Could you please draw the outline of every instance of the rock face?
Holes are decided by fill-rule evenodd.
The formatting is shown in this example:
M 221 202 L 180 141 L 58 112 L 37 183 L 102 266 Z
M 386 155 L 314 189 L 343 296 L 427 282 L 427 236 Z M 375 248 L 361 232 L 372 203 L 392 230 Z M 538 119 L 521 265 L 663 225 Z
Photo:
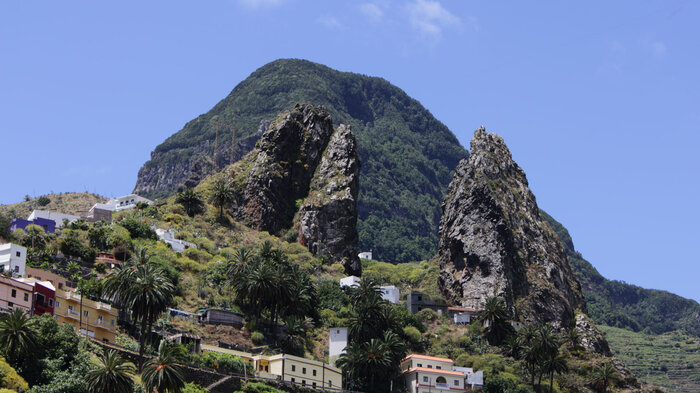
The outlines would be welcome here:
M 496 295 L 503 296 L 516 319 L 524 323 L 550 322 L 556 327 L 572 326 L 576 308 L 585 312 L 586 308 L 580 285 L 571 271 L 564 248 L 554 232 L 540 215 L 535 198 L 529 188 L 525 173 L 512 159 L 511 154 L 500 136 L 486 132 L 483 127 L 474 132 L 469 159 L 460 161 L 445 198 L 439 232 L 440 290 L 449 303 L 480 309 L 488 297 Z
M 358 275 L 362 272 L 357 250 L 358 237 L 356 229 L 357 217 L 357 201 L 359 186 L 359 164 L 355 137 L 349 127 L 340 125 L 332 137 L 311 182 L 310 191 L 300 210 L 298 240 L 314 254 L 329 255 L 342 262 L 349 274 Z
M 293 110 L 278 117 L 261 136 L 255 148 L 229 171 L 236 191 L 236 202 L 234 208 L 234 217 L 255 229 L 281 235 L 284 230 L 296 230 L 299 242 L 307 247 L 314 255 L 328 255 L 332 261 L 342 263 L 349 274 L 359 275 L 361 271 L 358 257 L 357 210 L 357 198 L 359 190 L 359 161 L 355 138 L 349 127 L 340 124 L 337 130 L 333 129 L 331 117 L 326 110 L 308 105 L 296 105 Z

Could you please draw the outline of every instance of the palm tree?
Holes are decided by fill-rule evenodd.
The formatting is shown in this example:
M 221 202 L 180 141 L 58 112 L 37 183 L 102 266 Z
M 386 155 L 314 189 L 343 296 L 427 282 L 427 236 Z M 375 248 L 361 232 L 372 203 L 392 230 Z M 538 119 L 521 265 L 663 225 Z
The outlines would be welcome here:
M 479 314 L 479 319 L 484 327 L 484 333 L 489 343 L 494 346 L 498 345 L 508 336 L 512 334 L 514 330 L 508 321 L 510 315 L 504 299 L 498 295 L 487 299 L 483 309 Z
M 177 194 L 176 203 L 180 203 L 184 208 L 187 215 L 191 217 L 204 211 L 204 202 L 199 194 L 192 188 L 189 187 Z
M 117 351 L 109 349 L 104 351 L 99 358 L 99 365 L 88 373 L 85 377 L 89 393 L 129 393 L 133 392 L 133 384 L 132 377 L 136 371 L 134 365 L 123 360 Z
M 221 178 L 216 181 L 212 189 L 211 195 L 209 201 L 219 208 L 219 218 L 223 220 L 223 210 L 225 206 L 232 203 L 235 199 L 235 195 L 232 187 L 230 183 L 225 178 Z
M 144 264 L 138 265 L 129 264 L 110 274 L 105 281 L 105 294 L 111 297 L 125 309 L 130 310 L 134 319 L 139 321 L 141 326 L 139 342 L 140 369 L 143 364 L 143 356 L 146 336 L 151 330 L 153 324 L 161 313 L 166 310 L 174 295 L 175 288 L 161 268 L 149 263 L 147 259 Z
M 567 344 L 572 350 L 578 349 L 580 346 L 580 339 L 579 332 L 575 326 L 568 329 L 564 332 L 564 340 Z
M 542 365 L 553 360 L 558 354 L 558 350 L 561 343 L 557 334 L 550 324 L 542 324 L 537 327 L 533 342 L 535 349 L 538 353 L 537 356 L 541 361 Z M 538 385 L 540 386 L 543 375 L 547 372 L 546 368 L 541 365 L 538 381 Z
M 543 366 L 544 370 L 549 373 L 550 381 L 549 391 L 552 393 L 553 391 L 553 380 L 554 374 L 562 374 L 568 371 L 568 366 L 566 360 L 563 356 L 558 355 L 550 359 L 546 360 Z
M 617 371 L 611 363 L 607 362 L 602 364 L 594 369 L 590 380 L 591 384 L 597 387 L 602 387 L 603 393 L 606 393 L 607 391 L 608 384 L 615 381 L 619 379 L 619 375 Z
M 182 360 L 178 357 L 177 353 L 169 343 L 164 340 L 159 344 L 158 356 L 149 360 L 144 366 L 141 378 L 145 389 L 149 393 L 180 393 L 185 384 L 182 366 L 178 363 Z
M 38 339 L 37 334 L 33 328 L 35 322 L 29 318 L 19 309 L 14 309 L 11 313 L 3 315 L 0 319 L 0 348 L 11 365 L 15 365 L 21 359 L 23 354 L 31 353 L 34 348 L 36 348 Z

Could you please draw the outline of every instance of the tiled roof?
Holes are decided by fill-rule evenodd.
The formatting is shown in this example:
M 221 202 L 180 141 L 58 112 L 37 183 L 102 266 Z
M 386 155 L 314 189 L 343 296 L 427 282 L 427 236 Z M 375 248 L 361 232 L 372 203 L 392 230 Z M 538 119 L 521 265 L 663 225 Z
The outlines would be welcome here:
M 444 362 L 454 363 L 453 360 L 446 358 L 434 357 L 425 355 L 417 354 L 411 354 L 402 360 L 405 360 L 413 358 L 429 360 Z
M 412 369 L 411 369 L 404 372 L 404 374 L 415 372 L 428 372 L 442 374 L 453 375 L 457 376 L 466 377 L 466 374 L 456 371 L 439 369 L 435 369 L 422 367 L 417 367 Z

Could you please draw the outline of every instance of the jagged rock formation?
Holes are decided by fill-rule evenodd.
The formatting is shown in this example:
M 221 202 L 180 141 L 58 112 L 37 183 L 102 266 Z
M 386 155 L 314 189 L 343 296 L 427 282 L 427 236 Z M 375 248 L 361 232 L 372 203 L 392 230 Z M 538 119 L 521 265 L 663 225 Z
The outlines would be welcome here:
M 451 131 L 417 101 L 384 79 L 335 70 L 320 64 L 298 59 L 280 59 L 264 65 L 238 84 L 228 95 L 209 110 L 185 124 L 183 128 L 154 148 L 150 158 L 139 171 L 134 192 L 152 199 L 170 196 L 186 183 L 192 186 L 239 160 L 254 147 L 261 135 L 260 122 L 274 120 L 279 113 L 290 110 L 295 104 L 303 102 L 325 107 L 336 123 L 350 125 L 357 139 L 358 153 L 362 162 L 358 208 L 358 231 L 362 250 L 372 250 L 375 258 L 395 263 L 429 259 L 437 253 L 437 230 L 440 218 L 440 205 L 456 164 L 468 154 Z M 236 148 L 230 149 L 235 138 Z
M 358 275 L 361 271 L 357 248 L 348 247 L 348 244 L 357 244 L 357 199 L 359 187 L 359 165 L 355 137 L 349 127 L 340 125 L 332 137 L 311 182 L 310 191 L 300 210 L 298 242 L 307 246 L 311 253 L 331 255 L 343 261 L 349 273 Z
M 449 302 L 480 309 L 488 297 L 496 295 L 503 296 L 516 319 L 526 323 L 549 322 L 556 326 L 572 326 L 575 309 L 587 310 L 580 285 L 571 271 L 563 246 L 554 232 L 540 215 L 535 198 L 529 188 L 525 173 L 512 159 L 511 154 L 500 136 L 486 132 L 483 127 L 475 132 L 469 158 L 459 163 L 445 199 L 439 233 L 439 253 L 440 265 L 439 288 Z
M 342 263 L 349 274 L 361 275 L 361 269 L 358 258 L 357 211 L 357 197 L 359 189 L 359 162 L 355 138 L 349 127 L 340 124 L 337 130 L 333 129 L 331 116 L 325 109 L 307 105 L 298 105 L 291 111 L 281 115 L 265 131 L 254 149 L 240 162 L 231 167 L 227 174 L 233 179 L 236 197 L 233 213 L 234 217 L 255 229 L 280 235 L 285 230 L 297 230 L 298 240 L 316 255 L 327 255 L 334 261 Z

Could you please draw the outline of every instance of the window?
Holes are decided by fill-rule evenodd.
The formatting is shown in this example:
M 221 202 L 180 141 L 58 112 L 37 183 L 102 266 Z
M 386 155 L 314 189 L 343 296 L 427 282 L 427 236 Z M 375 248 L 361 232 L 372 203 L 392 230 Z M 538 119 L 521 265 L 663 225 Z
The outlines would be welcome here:
M 302 374 L 306 374 L 306 368 L 304 368 L 306 367 L 302 368 Z
M 73 313 L 74 311 L 74 309 L 72 305 L 68 305 L 68 309 L 69 313 Z
M 19 251 L 16 252 L 16 257 L 20 257 L 21 256 L 21 252 Z
M 295 383 L 295 378 L 291 378 L 291 382 L 294 383 Z
M 29 299 L 29 295 L 28 293 L 24 293 L 24 301 L 28 301 Z
M 313 369 L 315 370 L 312 370 L 312 375 L 315 376 L 317 375 L 317 370 Z
M 14 268 L 14 272 L 17 273 L 19 273 L 19 266 L 15 266 Z
M 418 362 L 417 367 L 422 367 L 422 365 L 423 364 L 419 363 Z
M 61 306 L 60 303 L 60 301 L 56 301 L 55 303 L 55 307 L 58 308 L 62 307 Z
M 423 378 L 423 382 L 427 382 L 425 383 L 429 382 L 429 378 L 428 376 L 424 376 Z
M 84 316 L 87 317 L 89 316 L 89 311 L 87 310 L 86 309 L 83 313 Z
M 437 366 L 434 368 L 438 369 L 441 369 L 441 366 Z
M 302 380 L 302 386 L 305 386 L 306 385 L 306 381 L 304 380 Z
M 331 387 L 333 386 L 332 381 L 333 380 L 329 380 L 328 382 L 328 386 Z
M 294 365 L 291 366 L 292 371 L 296 371 L 296 366 Z
M 433 366 L 429 364 L 428 363 L 427 368 L 432 369 L 433 367 Z
M 111 326 L 114 326 L 115 325 L 115 321 L 116 320 L 112 319 L 111 319 L 110 323 L 111 321 Z
M 104 320 L 103 322 L 103 316 L 99 315 L 101 316 L 98 316 L 97 321 L 98 324 L 103 324 Z
M 59 289 L 63 289 L 63 283 L 59 283 L 58 285 Z
M 16 297 L 16 289 L 12 289 L 11 292 L 11 297 Z
M 454 386 L 459 386 L 459 381 L 460 380 L 456 379 L 454 381 Z
M 313 389 L 314 388 L 316 388 L 316 384 L 317 386 L 316 382 L 312 382 Z
M 49 307 L 54 307 L 54 299 L 49 299 Z
M 14 303 L 12 302 L 8 302 L 8 307 L 12 308 L 14 305 Z

